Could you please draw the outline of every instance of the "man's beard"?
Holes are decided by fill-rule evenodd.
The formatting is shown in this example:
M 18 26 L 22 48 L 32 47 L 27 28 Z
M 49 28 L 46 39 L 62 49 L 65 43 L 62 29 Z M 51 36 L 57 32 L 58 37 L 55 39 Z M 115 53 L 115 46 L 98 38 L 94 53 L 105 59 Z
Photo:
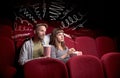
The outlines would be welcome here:
M 37 38 L 40 39 L 42 41 L 44 38 L 44 36 L 40 37 Z

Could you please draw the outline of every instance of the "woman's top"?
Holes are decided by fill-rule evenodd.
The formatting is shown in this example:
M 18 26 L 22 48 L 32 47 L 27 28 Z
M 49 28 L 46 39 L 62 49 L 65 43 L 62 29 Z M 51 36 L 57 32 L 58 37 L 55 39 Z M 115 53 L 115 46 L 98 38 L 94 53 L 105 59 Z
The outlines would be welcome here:
M 51 45 L 51 57 L 54 58 L 58 59 L 64 62 L 68 62 L 66 61 L 70 58 L 69 54 L 66 58 L 62 59 L 61 56 L 67 53 L 68 52 L 68 48 L 67 46 L 65 50 L 58 50 L 57 47 L 56 49 L 54 45 Z

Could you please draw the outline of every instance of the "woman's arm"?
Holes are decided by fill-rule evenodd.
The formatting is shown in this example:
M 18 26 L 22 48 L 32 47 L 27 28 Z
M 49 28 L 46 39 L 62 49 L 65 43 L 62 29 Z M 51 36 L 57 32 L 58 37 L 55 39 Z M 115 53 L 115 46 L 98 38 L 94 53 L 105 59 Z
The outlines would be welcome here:
M 51 56 L 52 58 L 56 58 L 56 50 L 54 46 L 52 44 L 51 47 Z
M 65 54 L 60 57 L 62 59 L 66 58 L 67 57 L 75 51 L 75 49 L 73 48 L 72 48 L 68 49 L 68 50 Z

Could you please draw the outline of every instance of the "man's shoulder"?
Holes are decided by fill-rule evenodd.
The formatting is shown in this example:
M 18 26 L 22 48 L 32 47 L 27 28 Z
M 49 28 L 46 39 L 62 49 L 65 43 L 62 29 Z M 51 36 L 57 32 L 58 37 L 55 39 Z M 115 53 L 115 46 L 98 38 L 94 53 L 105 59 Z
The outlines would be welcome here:
M 26 39 L 24 43 L 27 44 L 33 41 L 31 40 L 33 39 L 27 39 L 27 41 Z

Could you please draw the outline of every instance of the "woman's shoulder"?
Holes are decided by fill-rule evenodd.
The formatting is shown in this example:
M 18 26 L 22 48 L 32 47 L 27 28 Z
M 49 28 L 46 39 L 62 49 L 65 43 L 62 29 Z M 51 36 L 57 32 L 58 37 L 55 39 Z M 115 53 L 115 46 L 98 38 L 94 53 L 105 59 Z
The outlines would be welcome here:
M 51 48 L 56 50 L 57 48 L 56 49 L 55 45 L 51 45 Z
M 51 45 L 51 48 L 55 48 L 55 46 L 53 45 Z

